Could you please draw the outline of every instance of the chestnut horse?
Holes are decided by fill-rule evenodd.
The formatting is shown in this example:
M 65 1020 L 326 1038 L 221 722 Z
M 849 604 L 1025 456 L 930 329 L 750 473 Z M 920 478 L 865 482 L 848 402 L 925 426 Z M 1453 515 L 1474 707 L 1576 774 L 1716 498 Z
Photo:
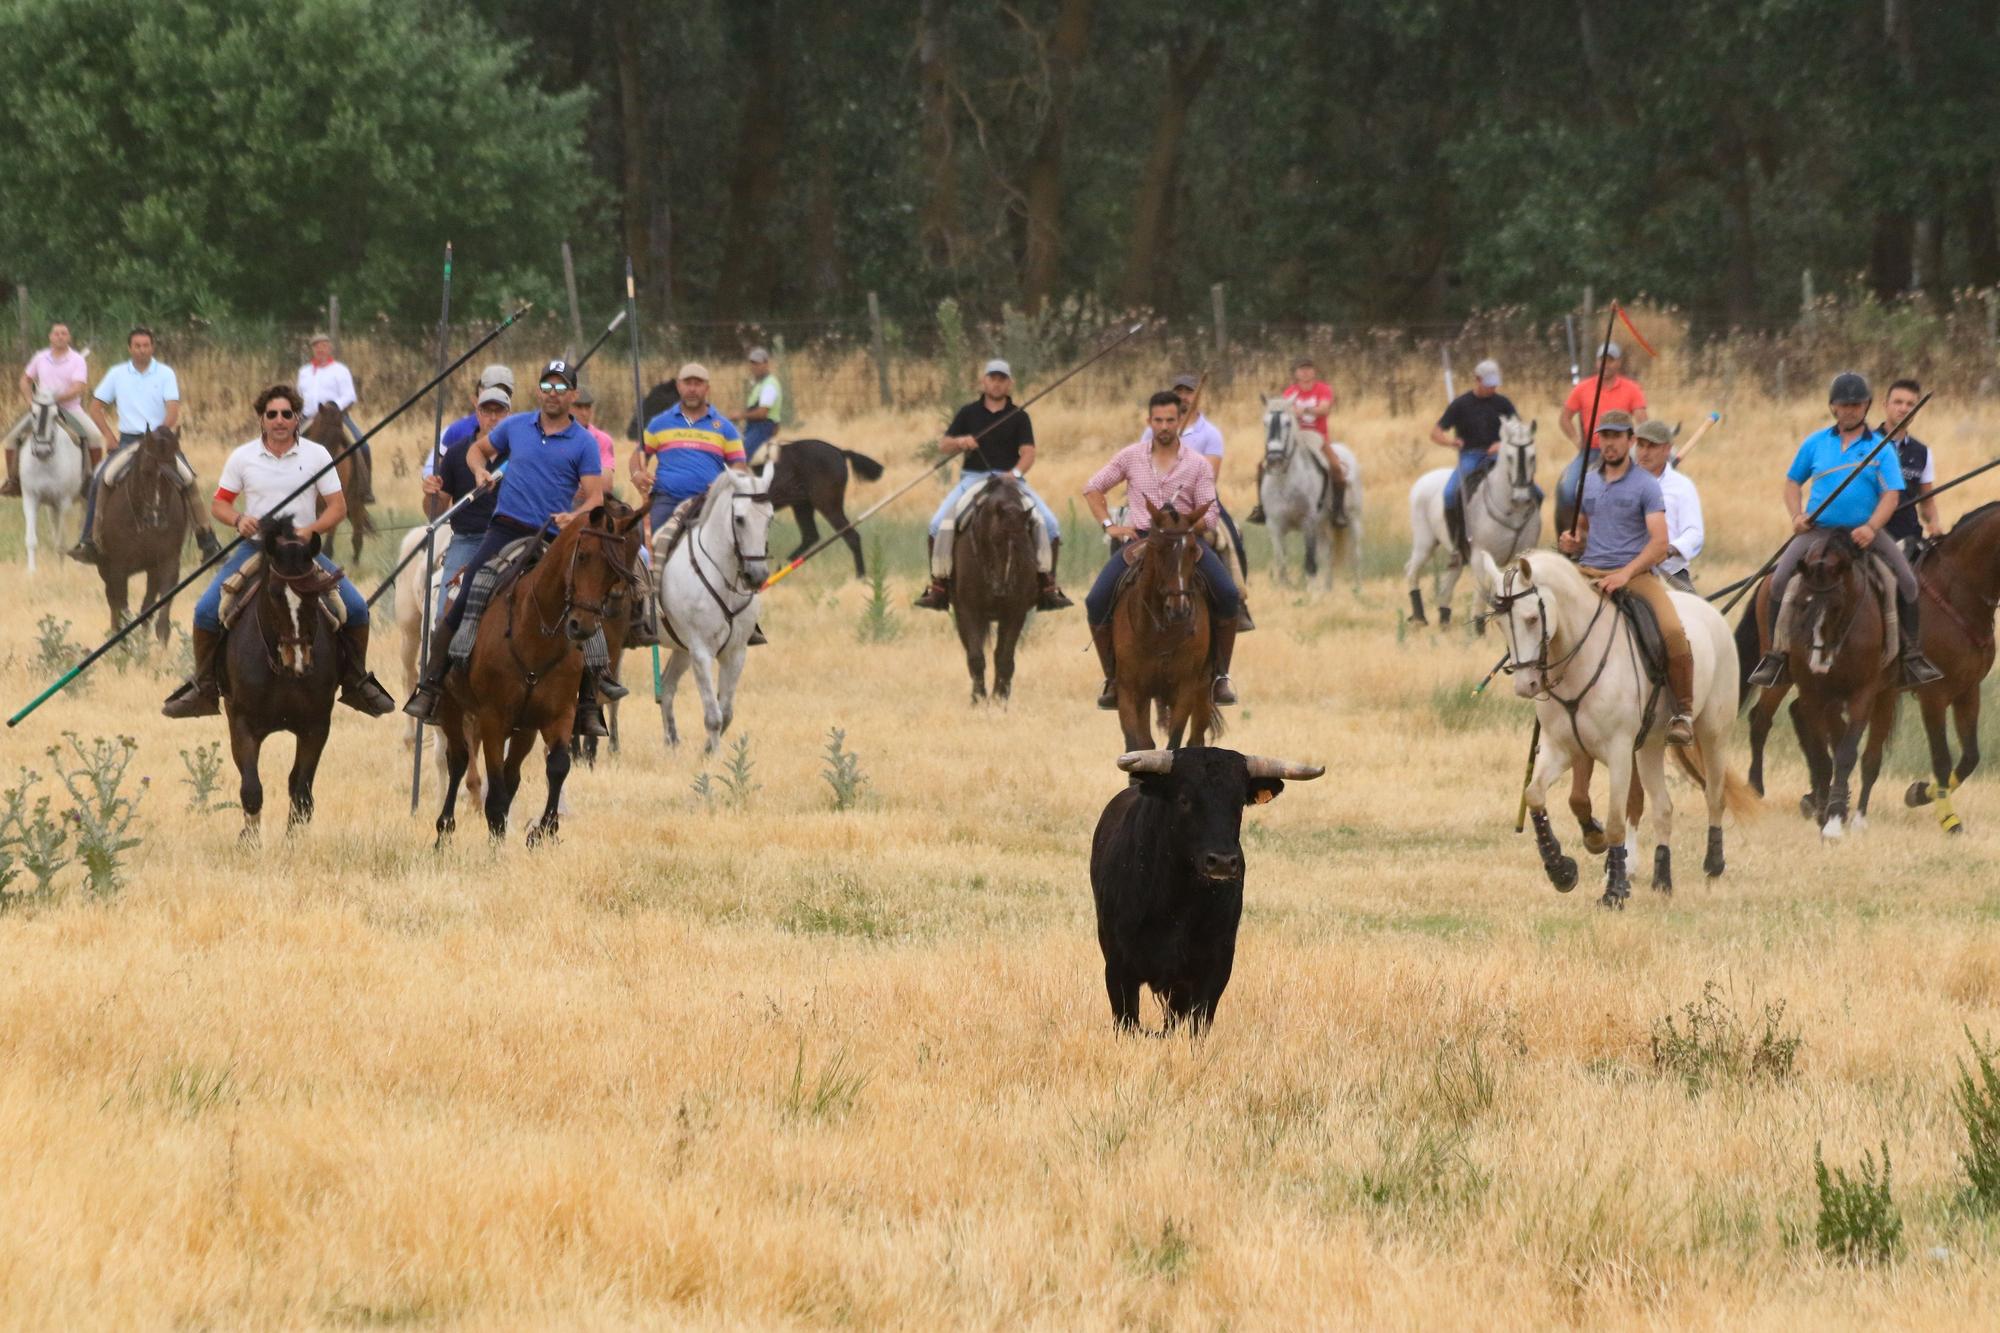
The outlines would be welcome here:
M 1211 698 L 1214 676 L 1211 658 L 1210 605 L 1195 575 L 1202 537 L 1198 527 L 1208 505 L 1184 517 L 1171 507 L 1160 511 L 1148 503 L 1150 531 L 1127 548 L 1127 559 L 1137 567 L 1112 612 L 1119 719 L 1127 752 L 1156 749 L 1148 713 L 1156 707 L 1170 747 L 1202 746 L 1224 726 Z
M 502 838 L 525 758 L 539 733 L 546 751 L 547 803 L 527 836 L 530 846 L 559 832 L 559 802 L 571 762 L 569 746 L 584 668 L 582 645 L 597 632 L 617 587 L 633 588 L 638 576 L 623 559 L 628 536 L 643 519 L 639 510 L 617 517 L 602 503 L 569 521 L 531 570 L 499 589 L 481 617 L 470 661 L 448 673 L 436 725 L 447 743 L 447 787 L 436 827 L 440 844 L 454 830 L 457 793 L 470 762 L 472 740 L 481 743 L 486 781 L 485 812 L 490 836 Z
M 978 494 L 971 512 L 961 520 L 954 555 L 956 576 L 952 604 L 955 625 L 965 651 L 974 704 L 987 699 L 985 650 L 990 626 L 996 630 L 992 696 L 1000 701 L 1010 698 L 1017 642 L 1039 595 L 1034 517 L 1024 507 L 1020 485 L 1008 474 L 995 473 Z
M 1949 834 L 1963 831 L 1950 797 L 1979 764 L 1978 730 L 1982 685 L 1995 660 L 1994 613 L 2000 602 L 2000 502 L 1985 504 L 1964 516 L 1916 562 L 1923 600 L 1922 643 L 1925 654 L 1945 674 L 1916 692 L 1931 758 L 1933 782 L 1915 781 L 1905 793 L 1905 805 L 1917 808 L 1935 801 L 1940 825 Z M 1864 761 L 1863 803 L 1873 774 L 1869 760 L 1878 768 L 1884 738 L 1871 731 Z M 1962 752 L 1954 766 L 1944 727 L 1949 709 Z
M 101 554 L 97 562 L 114 631 L 128 620 L 128 584 L 134 574 L 146 575 L 144 609 L 149 608 L 178 582 L 181 552 L 192 522 L 201 521 L 189 513 L 178 468 L 178 431 L 163 426 L 154 428 L 127 447 L 134 455 L 118 482 L 101 493 L 96 535 Z M 168 643 L 172 628 L 170 599 L 155 617 L 155 631 L 163 648 Z
M 346 522 L 351 530 L 352 562 L 358 566 L 362 553 L 364 536 L 377 530 L 368 514 L 366 504 L 361 498 L 369 493 L 370 479 L 366 451 L 357 450 L 338 462 L 337 472 L 347 503 Z M 331 403 L 323 403 L 301 431 L 302 437 L 320 444 L 337 458 L 349 444 L 341 410 Z

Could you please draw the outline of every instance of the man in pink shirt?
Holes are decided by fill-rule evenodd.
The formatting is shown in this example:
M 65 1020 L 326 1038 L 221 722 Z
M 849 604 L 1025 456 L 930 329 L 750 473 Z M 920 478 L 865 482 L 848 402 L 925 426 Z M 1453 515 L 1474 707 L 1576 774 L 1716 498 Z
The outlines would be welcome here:
M 611 480 L 606 493 L 615 494 L 617 475 L 617 446 L 613 437 L 594 425 L 594 393 L 587 387 L 578 387 L 572 411 L 573 418 L 583 425 L 596 442 L 600 451 L 604 475 Z
M 1087 483 L 1083 496 L 1108 537 L 1122 544 L 1146 533 L 1151 521 L 1147 506 L 1162 510 L 1170 506 L 1180 513 L 1202 512 L 1201 525 L 1212 532 L 1219 520 L 1214 475 L 1205 460 L 1180 439 L 1181 403 L 1173 391 L 1160 391 L 1149 400 L 1146 438 L 1118 451 Z M 1219 706 L 1238 702 L 1228 676 L 1242 608 L 1241 597 L 1226 565 L 1207 543 L 1201 543 L 1198 568 L 1209 590 L 1211 606 L 1210 626 L 1216 666 L 1213 698 Z M 1126 563 L 1121 551 L 1115 551 L 1086 596 L 1087 619 L 1106 679 L 1097 706 L 1116 710 L 1115 651 L 1112 622 L 1115 588 Z M 1121 481 L 1127 486 L 1127 523 L 1113 523 L 1105 493 Z
M 1594 400 L 1600 417 L 1611 411 L 1627 412 L 1636 426 L 1648 420 L 1647 402 L 1641 385 L 1622 374 L 1622 346 L 1613 340 L 1601 346 L 1598 375 L 1578 382 L 1569 394 L 1558 420 L 1562 431 L 1578 449 L 1578 455 L 1570 461 L 1559 478 L 1557 492 L 1557 532 L 1569 531 L 1574 524 L 1575 509 L 1585 474 L 1597 466 L 1599 459 L 1594 439 L 1586 446 L 1585 434 Z M 1604 382 L 1600 401 L 1597 383 Z
M 69 326 L 59 322 L 50 327 L 48 348 L 38 351 L 26 365 L 20 383 L 23 395 L 32 407 L 37 388 L 46 390 L 57 399 L 59 421 L 90 451 L 86 476 L 102 457 L 103 441 L 98 429 L 81 410 L 81 397 L 88 384 L 88 366 L 86 358 L 72 347 Z M 21 494 L 18 470 L 18 443 L 25 417 L 7 433 L 5 484 L 0 487 L 0 495 L 17 497 Z
M 1285 387 L 1282 396 L 1292 403 L 1300 426 L 1317 434 L 1320 453 L 1328 468 L 1332 484 L 1331 520 L 1338 527 L 1346 524 L 1345 486 L 1346 480 L 1344 468 L 1331 446 L 1328 416 L 1338 400 L 1331 386 L 1318 377 L 1315 363 L 1308 357 L 1301 357 L 1293 365 L 1293 382 Z M 1260 500 L 1247 517 L 1248 522 L 1261 524 L 1266 521 Z M 1260 459 L 1256 475 L 1256 488 L 1260 495 L 1265 463 Z

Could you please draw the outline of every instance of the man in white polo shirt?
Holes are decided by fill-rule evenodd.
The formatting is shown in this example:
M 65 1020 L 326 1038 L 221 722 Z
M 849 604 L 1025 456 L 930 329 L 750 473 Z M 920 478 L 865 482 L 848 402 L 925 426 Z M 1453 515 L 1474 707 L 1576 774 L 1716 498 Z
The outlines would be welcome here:
M 1658 420 L 1649 420 L 1636 427 L 1634 453 L 1639 465 L 1658 479 L 1665 505 L 1669 551 L 1654 569 L 1670 584 L 1683 591 L 1695 592 L 1689 564 L 1703 550 L 1705 535 L 1700 499 L 1694 483 L 1673 466 L 1671 444 L 1679 428 Z
M 59 422 L 89 451 L 87 456 L 92 467 L 101 459 L 104 439 L 83 411 L 81 400 L 88 383 L 88 364 L 84 355 L 72 347 L 70 329 L 60 321 L 49 328 L 49 346 L 37 352 L 26 364 L 20 383 L 24 397 L 32 407 L 37 390 L 44 390 L 56 398 Z M 6 449 L 6 482 L 0 488 L 0 495 L 19 497 L 18 451 L 19 439 L 32 417 L 25 414 L 8 433 Z
M 194 607 L 194 639 L 195 675 L 169 696 L 162 710 L 170 718 L 212 716 L 220 711 L 219 659 L 224 637 L 221 615 L 222 583 L 255 553 L 260 521 L 278 512 L 291 515 L 296 533 L 305 538 L 328 535 L 346 516 L 346 502 L 328 450 L 319 444 L 298 438 L 301 395 L 283 385 L 267 389 L 255 401 L 261 436 L 233 450 L 225 464 L 210 510 L 215 520 L 232 526 L 245 540 L 236 545 Z M 394 700 L 366 668 L 370 615 L 364 598 L 351 581 L 342 576 L 338 591 L 347 616 L 339 635 L 341 663 L 341 702 L 373 717 L 395 711 Z M 338 568 L 324 553 L 317 558 L 321 568 L 334 573 Z M 312 486 L 296 496 L 291 495 L 311 479 Z M 319 498 L 326 500 L 324 513 L 316 512 Z
M 303 400 L 303 418 L 309 422 L 323 404 L 330 403 L 338 409 L 350 441 L 360 440 L 363 434 L 351 414 L 358 398 L 350 369 L 336 359 L 331 338 L 325 332 L 314 332 L 309 341 L 309 361 L 298 368 L 296 387 Z M 366 465 L 359 471 L 362 504 L 376 503 L 372 488 L 372 448 L 364 442 L 360 453 Z
M 105 438 L 117 437 L 111 453 L 130 444 L 158 426 L 178 432 L 181 412 L 178 380 L 171 368 L 155 359 L 153 330 L 142 325 L 134 328 L 128 336 L 129 360 L 111 368 L 98 383 L 89 405 L 92 418 Z M 203 558 L 215 555 L 220 546 L 203 516 L 195 473 L 183 455 L 178 459 L 185 479 L 183 494 Z M 99 554 L 93 538 L 95 510 L 104 469 L 100 467 L 92 476 L 86 498 L 86 511 L 80 541 L 68 554 L 82 563 L 96 564 Z M 112 406 L 118 415 L 115 432 L 105 409 Z

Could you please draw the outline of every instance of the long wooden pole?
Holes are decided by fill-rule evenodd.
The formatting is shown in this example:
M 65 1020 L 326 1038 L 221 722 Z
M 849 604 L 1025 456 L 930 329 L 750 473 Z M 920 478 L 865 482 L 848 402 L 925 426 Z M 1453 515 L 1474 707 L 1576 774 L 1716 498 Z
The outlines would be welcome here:
M 625 317 L 628 333 L 629 360 L 634 396 L 633 415 L 635 447 L 643 444 L 645 428 L 640 345 L 636 300 L 636 288 L 633 263 L 628 253 L 625 257 Z M 655 700 L 660 693 L 661 662 L 659 644 L 652 644 L 650 655 Z M 647 497 L 640 497 L 642 504 L 651 503 Z
M 448 351 L 453 248 L 449 239 L 446 243 L 442 283 L 442 301 L 437 344 L 438 380 L 434 406 L 431 475 L 441 475 L 443 418 L 446 394 L 444 366 Z M 420 799 L 424 742 L 424 722 L 418 718 L 414 735 L 411 786 L 411 813 L 416 813 Z M 423 597 L 427 602 L 435 570 L 435 527 L 427 531 L 423 547 L 424 558 Z M 431 648 L 431 617 L 427 606 L 419 610 L 420 632 L 419 664 L 427 669 Z

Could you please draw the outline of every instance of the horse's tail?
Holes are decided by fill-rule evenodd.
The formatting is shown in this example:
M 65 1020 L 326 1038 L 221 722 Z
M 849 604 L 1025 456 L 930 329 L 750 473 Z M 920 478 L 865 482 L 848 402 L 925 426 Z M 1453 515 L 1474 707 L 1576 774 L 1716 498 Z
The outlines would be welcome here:
M 845 457 L 854 474 L 864 481 L 872 482 L 880 480 L 884 474 L 884 468 L 881 463 L 868 456 L 853 450 L 843 448 L 838 451 Z
M 1748 709 L 1752 698 L 1759 692 L 1752 687 L 1749 677 L 1761 655 L 1761 638 L 1757 612 L 1757 596 L 1754 589 L 1745 599 L 1746 607 L 1735 628 L 1734 635 L 1738 661 L 1739 687 L 1739 713 Z
M 1763 802 L 1752 787 L 1733 770 L 1726 770 L 1724 776 L 1724 799 L 1726 809 L 1740 819 L 1752 818 L 1763 811 Z M 1697 785 L 1705 788 L 1707 780 L 1704 761 L 1696 747 L 1668 746 L 1669 750 L 1685 774 Z

